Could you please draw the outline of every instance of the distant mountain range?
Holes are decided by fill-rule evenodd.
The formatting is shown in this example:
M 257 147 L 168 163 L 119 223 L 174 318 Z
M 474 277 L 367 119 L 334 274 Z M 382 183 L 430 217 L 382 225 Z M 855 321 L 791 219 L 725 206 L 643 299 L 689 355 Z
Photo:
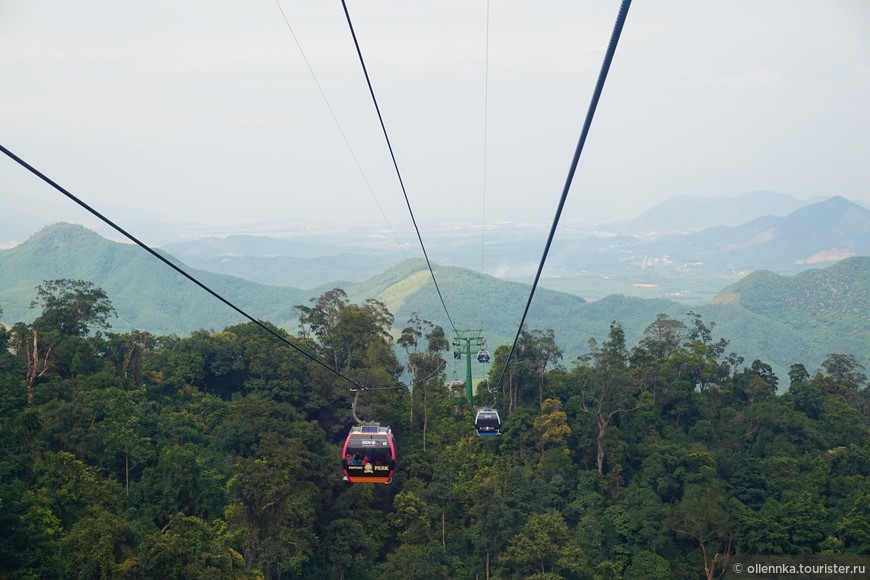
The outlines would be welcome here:
M 553 246 L 541 284 L 548 288 L 575 293 L 593 301 L 615 292 L 645 298 L 674 298 L 694 307 L 708 303 L 722 288 L 737 281 L 749 273 L 761 269 L 783 274 L 793 274 L 802 270 L 830 265 L 846 257 L 870 255 L 870 210 L 841 197 L 832 197 L 822 201 L 805 205 L 784 216 L 761 216 L 740 225 L 711 227 L 694 233 L 652 236 L 606 233 L 569 237 L 559 233 Z M 532 274 L 509 274 L 506 278 L 529 280 Z
M 314 288 L 328 281 L 358 282 L 384 270 L 403 258 L 399 250 L 372 252 L 350 252 L 339 246 L 323 240 L 312 240 L 301 237 L 282 239 L 264 236 L 234 235 L 167 244 L 162 249 L 196 268 L 231 275 L 266 284 L 295 286 L 302 288 Z
M 48 279 L 67 278 L 88 280 L 105 290 L 120 315 L 111 330 L 121 332 L 136 328 L 159 334 L 187 334 L 199 328 L 218 330 L 245 319 L 138 247 L 110 241 L 81 226 L 58 223 L 37 233 L 23 244 L 0 252 L 0 305 L 4 322 L 31 321 L 35 313 L 28 308 L 37 285 Z M 870 369 L 870 258 L 855 256 L 819 270 L 813 269 L 788 278 L 768 271 L 756 272 L 723 290 L 714 303 L 691 308 L 716 325 L 714 335 L 732 341 L 728 349 L 748 359 L 764 359 L 783 378 L 791 363 L 801 362 L 812 372 L 828 353 L 852 353 Z M 577 296 L 538 288 L 526 324 L 531 329 L 553 329 L 568 363 L 585 350 L 588 338 L 605 339 L 611 320 L 623 323 L 629 345 L 634 345 L 659 312 L 686 321 L 687 305 L 664 299 L 644 299 L 613 295 L 590 303 Z M 460 329 L 482 328 L 491 348 L 512 342 L 529 292 L 529 285 L 513 283 L 465 269 L 434 264 L 436 276 L 451 316 Z M 415 311 L 453 334 L 423 260 L 406 260 L 364 281 L 342 285 L 354 302 L 373 297 L 384 302 L 396 317 L 396 329 L 400 329 Z M 181 267 L 251 315 L 294 331 L 298 317 L 293 307 L 333 287 L 330 283 L 310 290 L 254 283 L 241 278 Z M 864 215 L 847 207 L 846 215 L 862 223 Z
M 820 202 L 804 206 L 782 217 L 764 216 L 736 226 L 719 226 L 684 236 L 664 238 L 647 246 L 653 256 L 668 256 L 673 263 L 709 271 L 721 271 L 725 270 L 750 271 L 763 268 L 783 272 L 790 272 L 821 264 L 830 264 L 847 257 L 870 254 L 870 211 L 842 197 L 833 197 Z
M 648 236 L 652 235 L 685 234 L 719 226 L 736 226 L 763 216 L 785 216 L 802 207 L 819 201 L 823 198 L 802 200 L 787 194 L 768 191 L 753 191 L 734 196 L 715 196 L 709 197 L 687 196 L 675 196 L 649 209 L 631 220 L 611 225 L 612 229 L 621 233 Z
M 839 196 L 812 203 L 772 192 L 755 192 L 732 198 L 674 198 L 651 209 L 632 222 L 637 228 L 616 224 L 613 231 L 563 228 L 559 231 L 549 256 L 542 286 L 561 290 L 558 279 L 588 273 L 600 276 L 624 277 L 627 285 L 618 291 L 632 294 L 631 282 L 665 283 L 677 277 L 724 275 L 733 281 L 751 271 L 765 269 L 782 273 L 791 273 L 857 255 L 870 255 L 870 210 Z M 233 275 L 261 283 L 312 288 L 331 281 L 360 282 L 405 258 L 396 246 L 367 247 L 364 239 L 349 240 L 340 233 L 330 237 L 279 239 L 260 236 L 229 236 L 204 238 L 166 245 L 162 248 L 195 268 Z M 486 235 L 485 253 L 481 254 L 481 237 L 462 230 L 426 234 L 427 246 L 440 264 L 480 269 L 483 257 L 487 272 L 506 279 L 531 280 L 542 253 L 547 230 L 493 225 Z M 655 235 L 615 232 L 644 229 L 638 225 L 646 223 L 670 224 Z M 576 294 L 587 295 L 584 291 L 583 278 L 578 276 Z M 692 233 L 660 235 L 671 229 Z M 713 222 L 716 227 L 692 227 Z M 743 216 L 751 219 L 736 223 Z

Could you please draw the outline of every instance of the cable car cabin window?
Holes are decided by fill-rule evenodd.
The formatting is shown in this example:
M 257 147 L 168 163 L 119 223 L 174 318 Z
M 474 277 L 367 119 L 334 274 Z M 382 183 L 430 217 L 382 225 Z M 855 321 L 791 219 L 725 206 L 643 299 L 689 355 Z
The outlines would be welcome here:
M 348 479 L 352 482 L 365 482 L 388 483 L 392 476 L 395 463 L 393 453 L 389 439 L 386 435 L 353 434 L 349 438 L 346 445 L 342 462 Z

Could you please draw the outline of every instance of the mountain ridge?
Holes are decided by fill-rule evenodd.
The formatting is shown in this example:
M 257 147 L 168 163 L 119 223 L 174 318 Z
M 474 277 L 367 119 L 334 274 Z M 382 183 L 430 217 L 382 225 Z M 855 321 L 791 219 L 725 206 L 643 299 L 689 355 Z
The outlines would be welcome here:
M 631 219 L 614 225 L 615 229 L 622 233 L 653 234 L 662 235 L 674 233 L 688 233 L 713 227 L 737 225 L 765 215 L 784 216 L 804 206 L 817 202 L 821 198 L 799 199 L 788 194 L 762 190 L 741 193 L 735 196 L 714 196 L 706 197 L 682 195 L 669 198 Z
M 109 241 L 83 226 L 65 223 L 45 227 L 20 245 L 0 252 L 0 278 L 3 282 L 1 307 L 5 318 L 27 321 L 34 315 L 29 308 L 30 299 L 35 295 L 35 287 L 45 280 L 62 278 L 85 279 L 106 291 L 118 311 L 118 316 L 112 326 L 124 331 L 138 328 L 165 334 L 176 334 L 195 330 L 196 320 L 208 320 L 200 328 L 218 328 L 245 320 L 242 316 L 220 304 L 221 312 L 200 300 L 204 297 L 213 298 L 180 275 L 159 262 L 136 245 Z M 168 254 L 161 253 L 193 276 L 231 300 L 255 305 L 262 315 L 280 325 L 292 320 L 292 307 L 287 307 L 286 312 L 270 303 L 297 303 L 305 293 L 296 289 L 258 284 L 239 278 L 188 268 Z
M 738 268 L 764 268 L 765 264 L 778 263 L 778 268 L 786 270 L 802 266 L 836 261 L 847 257 L 870 254 L 870 211 L 840 196 L 834 196 L 818 203 L 807 205 L 783 217 L 764 216 L 738 226 L 723 226 L 688 235 L 682 241 L 684 251 L 678 255 L 687 260 L 713 260 L 723 255 Z
M 37 286 L 45 280 L 61 278 L 84 279 L 105 290 L 119 314 L 111 331 L 122 332 L 135 328 L 159 335 L 186 334 L 202 328 L 216 330 L 245 320 L 135 245 L 112 242 L 81 226 L 58 224 L 45 228 L 17 247 L 0 251 L 0 304 L 5 322 L 29 321 L 36 314 L 28 308 Z M 857 256 L 820 269 L 811 269 L 792 277 L 760 270 L 721 290 L 715 303 L 690 308 L 716 326 L 716 334 L 731 341 L 729 348 L 741 356 L 765 360 L 781 376 L 793 362 L 816 366 L 831 352 L 853 353 L 866 366 L 870 361 L 870 341 L 866 341 L 870 318 L 870 257 Z M 610 323 L 617 320 L 625 329 L 627 345 L 634 345 L 642 338 L 644 329 L 661 313 L 684 321 L 688 306 L 670 300 L 642 298 L 614 294 L 590 303 L 575 295 L 538 288 L 526 322 L 529 329 L 553 329 L 568 363 L 585 351 L 588 338 L 606 338 Z M 483 328 L 491 348 L 512 342 L 530 289 L 529 285 L 505 281 L 463 268 L 433 264 L 446 305 L 460 329 Z M 383 301 L 395 316 L 396 332 L 414 312 L 442 326 L 450 336 L 453 330 L 422 259 L 408 259 L 363 282 L 341 286 L 355 303 L 371 297 Z M 188 268 L 189 273 L 251 314 L 294 332 L 298 322 L 295 308 L 336 285 L 330 283 L 311 290 L 258 284 L 237 278 Z M 821 312 L 813 304 L 827 304 Z

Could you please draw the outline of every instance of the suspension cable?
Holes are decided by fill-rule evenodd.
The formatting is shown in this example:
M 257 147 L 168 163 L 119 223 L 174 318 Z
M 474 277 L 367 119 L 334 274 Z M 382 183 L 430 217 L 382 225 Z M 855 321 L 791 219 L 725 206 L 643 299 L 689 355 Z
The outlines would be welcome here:
M 373 88 L 350 17 L 345 0 L 341 0 L 348 24 L 358 56 L 380 124 L 405 201 L 434 285 L 445 313 L 455 333 L 459 333 L 450 315 L 436 278 L 424 243 L 411 206 L 407 193 L 397 162 Z
M 412 377 L 411 386 L 412 386 L 416 383 L 420 383 L 424 382 L 428 380 L 434 376 L 442 372 L 446 369 L 446 362 L 442 358 L 441 362 L 442 364 L 434 371 L 425 377 L 421 379 L 417 379 L 416 377 Z
M 482 213 L 481 236 L 481 273 L 485 273 L 485 251 L 486 229 L 486 204 L 487 182 L 488 130 L 488 115 L 489 61 L 490 6 L 490 2 L 487 0 L 486 5 L 485 61 L 484 88 L 484 108 L 483 131 L 483 152 L 482 185 Z M 482 319 L 480 325 L 482 328 Z
M 371 424 L 371 422 L 366 422 L 359 418 L 356 412 L 357 404 L 360 393 L 364 391 L 394 390 L 401 389 L 407 389 L 409 385 L 399 384 L 397 386 L 391 387 L 364 387 L 357 385 L 349 390 L 354 393 L 353 401 L 351 406 L 352 418 L 360 425 L 368 423 Z
M 334 369 L 310 353 L 294 344 L 286 338 L 227 299 L 150 247 L 125 230 L 95 209 L 74 195 L 0 144 L 0 150 L 23 167 L 52 187 L 98 218 L 184 277 L 244 317 L 310 360 L 332 373 L 359 388 L 363 388 L 360 384 Z
M 407 261 L 408 257 L 398 237 L 398 235 L 386 215 L 350 143 L 313 69 L 290 23 L 288 18 L 281 5 L 279 0 L 275 0 L 277 6 L 287 27 L 312 78 L 356 166 L 362 178 L 381 214 L 392 234 L 399 248 Z
M 582 129 L 569 170 L 553 222 L 548 236 L 540 263 L 514 340 L 497 383 L 496 388 L 501 384 L 511 360 L 520 336 L 534 295 L 567 198 L 579 160 L 584 145 L 604 86 L 631 2 L 631 0 L 622 0 L 622 2 L 613 30 Z

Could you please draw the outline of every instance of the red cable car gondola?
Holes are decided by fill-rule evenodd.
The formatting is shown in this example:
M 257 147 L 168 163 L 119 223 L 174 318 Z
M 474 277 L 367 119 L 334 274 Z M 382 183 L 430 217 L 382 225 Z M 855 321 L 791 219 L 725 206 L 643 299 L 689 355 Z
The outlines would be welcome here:
M 376 424 L 352 426 L 345 442 L 342 452 L 342 464 L 346 480 L 352 483 L 378 483 L 387 484 L 391 482 L 395 467 L 396 452 L 394 439 L 390 427 L 382 427 Z

